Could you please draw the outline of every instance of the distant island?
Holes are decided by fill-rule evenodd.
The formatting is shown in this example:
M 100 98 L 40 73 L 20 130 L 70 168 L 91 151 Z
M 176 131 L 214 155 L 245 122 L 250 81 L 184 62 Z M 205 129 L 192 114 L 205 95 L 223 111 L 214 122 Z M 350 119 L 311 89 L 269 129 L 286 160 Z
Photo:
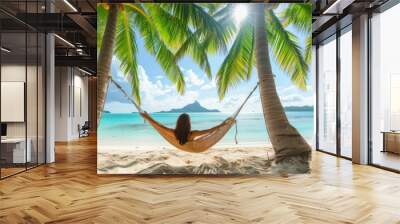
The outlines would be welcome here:
M 181 108 L 173 109 L 172 109 L 168 111 L 161 111 L 158 113 L 181 113 L 200 112 L 220 112 L 219 110 L 215 109 L 208 109 L 200 105 L 201 104 L 197 101 L 193 102 L 195 103 L 189 104 Z M 285 111 L 312 111 L 314 110 L 313 106 L 286 106 L 288 107 L 284 107 Z
M 189 104 L 181 108 L 177 109 L 172 109 L 168 111 L 161 111 L 158 113 L 181 113 L 198 112 L 220 112 L 219 110 L 215 109 L 208 109 L 200 105 L 201 104 L 197 101 L 193 102 L 195 103 Z
M 103 113 L 112 113 L 110 111 L 104 110 Z
M 284 107 L 285 111 L 312 111 L 314 110 L 313 106 L 286 106 L 288 107 Z

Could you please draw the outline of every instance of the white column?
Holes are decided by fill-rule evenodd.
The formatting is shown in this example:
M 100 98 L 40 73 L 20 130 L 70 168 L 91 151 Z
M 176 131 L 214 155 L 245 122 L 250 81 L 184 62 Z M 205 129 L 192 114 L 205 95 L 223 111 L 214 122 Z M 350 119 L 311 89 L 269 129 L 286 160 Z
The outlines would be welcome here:
M 361 164 L 367 164 L 368 160 L 368 59 L 368 15 L 362 15 L 353 19 L 352 28 L 352 71 L 353 75 L 352 80 L 352 93 L 353 97 L 352 102 L 352 159 L 354 163 Z
M 55 57 L 54 50 L 55 46 L 54 39 L 54 34 L 47 34 L 46 39 L 46 50 L 47 48 L 46 57 L 47 66 L 46 69 L 46 85 L 47 89 L 46 96 L 46 116 L 47 114 L 46 121 L 46 146 L 47 144 L 46 153 L 46 163 L 51 163 L 55 161 L 55 147 L 54 143 L 55 125 L 55 69 L 54 71 L 55 65 Z
M 317 121 L 316 117 L 318 116 L 317 114 L 318 112 L 316 107 L 317 103 L 317 96 L 316 98 L 317 92 L 317 80 L 316 75 L 317 73 L 316 68 L 316 63 L 318 63 L 316 60 L 316 50 L 317 50 L 315 45 L 313 45 L 312 48 L 312 55 L 311 70 L 314 81 L 312 84 L 312 88 L 314 95 L 313 94 L 314 102 L 314 115 L 313 119 L 314 123 L 314 130 L 312 146 L 315 150 L 316 149 L 317 141 Z
M 70 131 L 71 127 L 71 99 L 72 101 L 71 84 L 71 67 L 59 66 L 55 68 L 55 87 L 56 85 L 55 92 L 55 141 L 67 141 L 71 140 Z

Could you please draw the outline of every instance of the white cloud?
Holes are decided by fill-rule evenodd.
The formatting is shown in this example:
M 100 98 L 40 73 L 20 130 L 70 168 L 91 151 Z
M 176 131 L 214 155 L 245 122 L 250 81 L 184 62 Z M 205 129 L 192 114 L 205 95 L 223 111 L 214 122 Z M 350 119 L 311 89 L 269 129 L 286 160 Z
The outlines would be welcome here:
M 193 70 L 190 69 L 186 71 L 185 80 L 188 86 L 188 87 L 193 86 L 201 86 L 204 82 L 204 80 L 200 78 L 199 77 L 199 76 L 195 74 Z
M 124 75 L 119 69 L 116 75 L 117 77 L 117 81 L 128 81 Z
M 115 57 L 113 57 L 112 60 L 111 68 L 111 72 L 113 76 L 116 80 L 120 82 L 127 81 L 123 73 L 120 69 L 120 61 Z
M 208 98 L 199 100 L 199 103 L 203 106 L 209 109 L 217 109 L 222 111 L 221 108 L 220 103 L 221 105 L 221 103 L 218 98 L 214 97 L 212 97 Z
M 314 101 L 314 98 L 310 90 L 307 91 L 301 90 L 297 87 L 293 85 L 290 86 L 282 88 L 278 88 L 278 93 L 280 98 L 283 105 L 284 106 L 298 106 L 309 105 L 313 105 Z
M 199 98 L 199 93 L 196 91 L 187 91 L 184 96 L 179 95 L 176 93 L 171 93 L 166 95 L 162 97 L 156 97 L 153 95 L 148 94 L 146 95 L 142 98 L 143 108 L 147 111 L 151 112 L 155 112 L 169 110 L 175 108 L 180 108 L 190 103 L 192 103 Z
M 297 87 L 293 85 L 289 85 L 291 86 L 281 87 L 279 89 L 279 86 L 277 90 L 280 96 L 281 95 L 292 94 L 298 91 L 299 91 L 298 87 Z
M 155 83 L 150 80 L 148 75 L 143 66 L 139 65 L 138 67 L 139 73 L 140 87 L 141 91 L 141 95 L 145 95 L 143 96 L 149 95 L 158 96 L 162 96 L 169 93 L 173 91 L 174 87 L 172 86 L 164 86 L 160 80 L 157 80 Z
M 155 81 L 151 81 L 146 71 L 143 66 L 139 65 L 139 76 L 141 87 L 142 107 L 146 110 L 150 112 L 155 112 L 163 110 L 169 110 L 173 108 L 179 108 L 193 102 L 198 99 L 199 95 L 198 91 L 186 91 L 185 96 L 180 96 L 176 91 L 175 86 L 171 85 L 165 85 L 158 79 Z
M 248 95 L 246 94 L 238 94 L 240 95 L 235 95 L 227 96 L 221 101 L 216 97 L 205 99 L 199 100 L 200 104 L 210 109 L 217 109 L 225 113 L 232 113 L 238 109 L 244 101 L 245 99 Z M 247 102 L 242 109 L 242 113 L 246 113 L 261 112 L 262 110 L 260 100 L 258 93 L 254 93 Z
M 111 101 L 113 102 L 107 102 L 105 105 L 105 106 L 104 110 L 109 111 L 113 113 L 130 113 L 135 112 L 137 111 L 133 105 L 129 103 L 124 103 L 116 101 Z
M 290 95 L 280 96 L 283 106 L 300 106 L 309 105 L 313 105 L 314 101 L 314 97 L 312 95 L 310 96 L 299 95 L 297 94 L 294 94 Z
M 214 81 L 210 81 L 212 82 L 207 83 L 200 87 L 201 90 L 208 90 L 212 89 L 216 87 L 216 85 Z

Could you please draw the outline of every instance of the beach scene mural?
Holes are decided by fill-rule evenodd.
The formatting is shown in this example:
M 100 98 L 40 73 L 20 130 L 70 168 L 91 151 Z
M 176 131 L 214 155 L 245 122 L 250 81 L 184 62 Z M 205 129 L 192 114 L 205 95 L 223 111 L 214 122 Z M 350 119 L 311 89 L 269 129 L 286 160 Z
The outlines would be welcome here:
M 97 5 L 98 19 L 98 108 L 99 125 L 97 137 L 98 147 L 98 159 L 97 170 L 98 174 L 179 175 L 243 175 L 309 173 L 310 152 L 314 133 L 314 97 L 312 93 L 313 78 L 310 71 L 311 51 L 311 4 L 242 4 L 191 3 L 147 4 L 124 3 L 114 4 L 102 3 Z

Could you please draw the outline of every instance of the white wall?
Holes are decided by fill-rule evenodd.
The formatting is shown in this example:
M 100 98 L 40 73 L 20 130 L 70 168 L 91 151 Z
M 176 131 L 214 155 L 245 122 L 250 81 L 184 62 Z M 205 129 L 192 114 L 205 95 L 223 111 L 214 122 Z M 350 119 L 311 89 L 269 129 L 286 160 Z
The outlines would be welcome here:
M 42 68 L 40 67 L 22 64 L 3 64 L 1 67 L 1 82 L 18 82 L 26 84 L 26 101 L 23 99 L 22 105 L 17 108 L 10 106 L 4 106 L 2 101 L 2 114 L 7 113 L 20 113 L 22 117 L 22 120 L 17 122 L 5 122 L 7 125 L 7 137 L 12 138 L 24 138 L 26 135 L 29 140 L 27 144 L 30 144 L 32 159 L 34 163 L 38 157 L 40 163 L 44 163 L 45 143 L 44 137 L 45 133 L 44 128 L 45 124 L 44 115 L 44 92 L 43 85 L 44 87 Z M 20 94 L 24 95 L 25 91 L 24 86 L 22 89 L 18 90 Z M 2 98 L 7 97 L 4 92 L 6 90 L 2 88 Z M 26 121 L 24 116 L 26 111 Z
M 55 141 L 69 141 L 79 138 L 78 125 L 83 125 L 88 119 L 88 78 L 77 69 L 70 67 L 56 67 L 55 98 Z
M 25 65 L 20 65 L 16 64 L 12 65 L 10 64 L 8 65 L 2 65 L 1 68 L 1 81 L 12 81 L 25 82 L 26 69 Z M 25 137 L 25 122 L 8 122 L 7 125 L 7 133 L 8 137 Z M 1 108 L 1 110 L 7 110 L 7 108 Z
M 74 96 L 72 96 L 74 99 L 74 108 L 72 108 L 73 115 L 73 119 L 71 120 L 72 124 L 71 123 L 72 127 L 71 134 L 75 139 L 79 135 L 77 126 L 79 125 L 81 126 L 86 122 L 84 121 L 88 121 L 88 78 L 86 77 L 81 76 L 80 72 L 79 75 L 75 75 L 74 80 Z M 76 69 L 75 72 L 77 71 Z
M 25 104 L 24 106 L 25 98 L 25 82 L 7 82 L 1 81 L 1 108 L 5 108 L 1 110 L 1 122 L 24 122 L 24 111 Z
M 69 104 L 68 106 L 69 95 L 68 97 L 70 78 L 68 75 L 69 68 L 65 67 L 56 67 L 55 70 L 55 114 L 54 112 L 55 118 L 55 141 L 68 141 L 68 127 L 69 129 L 68 121 L 69 111 L 68 113 Z

